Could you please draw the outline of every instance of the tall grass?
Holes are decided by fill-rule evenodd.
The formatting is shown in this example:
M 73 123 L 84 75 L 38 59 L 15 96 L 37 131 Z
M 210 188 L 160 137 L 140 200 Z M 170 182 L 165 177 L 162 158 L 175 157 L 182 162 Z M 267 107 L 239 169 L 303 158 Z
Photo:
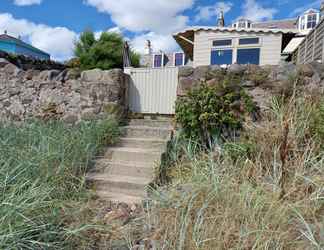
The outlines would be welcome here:
M 62 249 L 71 247 L 70 240 L 83 230 L 83 225 L 72 228 L 66 224 L 66 218 L 69 214 L 69 204 L 76 202 L 86 196 L 84 181 L 84 176 L 91 160 L 104 145 L 114 142 L 118 134 L 118 126 L 116 122 L 111 120 L 106 120 L 87 123 L 82 123 L 74 127 L 69 127 L 60 122 L 44 123 L 40 121 L 33 121 L 18 125 L 0 125 L 0 249 Z
M 168 171 L 173 181 L 167 190 L 163 188 L 155 193 L 155 203 L 147 221 L 155 230 L 154 238 L 160 243 L 159 249 L 197 250 L 222 249 L 324 249 L 324 154 L 322 144 L 324 114 L 322 109 L 324 101 L 304 96 L 293 96 L 286 104 L 274 99 L 271 109 L 260 123 L 245 124 L 245 131 L 240 140 L 228 143 L 211 151 L 200 151 L 188 143 L 182 146 L 182 157 L 173 157 L 178 159 Z

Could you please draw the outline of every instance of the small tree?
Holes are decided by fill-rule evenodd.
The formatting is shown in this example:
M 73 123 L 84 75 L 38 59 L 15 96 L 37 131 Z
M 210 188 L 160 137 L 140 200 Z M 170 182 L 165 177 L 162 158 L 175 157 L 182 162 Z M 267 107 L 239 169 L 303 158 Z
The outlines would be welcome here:
M 85 70 L 97 68 L 101 69 L 106 70 L 114 68 L 123 68 L 123 49 L 124 41 L 121 35 L 115 33 L 105 32 L 101 34 L 100 38 L 96 40 L 93 31 L 86 31 L 81 34 L 79 41 L 76 43 L 75 50 L 75 55 L 79 60 L 81 69 Z M 140 56 L 133 51 L 130 51 L 131 57 L 132 66 L 137 67 L 139 66 Z

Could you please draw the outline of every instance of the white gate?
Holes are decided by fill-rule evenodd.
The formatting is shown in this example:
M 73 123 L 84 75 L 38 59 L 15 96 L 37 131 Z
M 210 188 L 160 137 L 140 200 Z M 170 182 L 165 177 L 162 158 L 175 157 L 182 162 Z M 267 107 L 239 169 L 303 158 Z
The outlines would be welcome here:
M 174 114 L 175 110 L 175 105 L 178 80 L 178 67 L 167 67 L 165 68 L 129 68 L 125 69 L 125 73 L 129 74 L 131 79 L 130 80 L 128 97 L 129 99 L 129 106 L 130 110 L 137 113 L 158 114 Z

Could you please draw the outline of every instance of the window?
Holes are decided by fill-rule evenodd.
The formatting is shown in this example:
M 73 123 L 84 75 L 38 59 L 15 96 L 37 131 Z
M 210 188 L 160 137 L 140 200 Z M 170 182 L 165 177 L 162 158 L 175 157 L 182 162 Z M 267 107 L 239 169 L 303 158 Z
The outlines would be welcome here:
M 233 51 L 230 49 L 226 50 L 213 50 L 211 53 L 211 65 L 227 65 L 232 64 Z
M 154 55 L 154 62 L 153 64 L 154 68 L 158 68 L 163 66 L 163 54 L 157 54 L 159 55 Z
M 317 22 L 317 14 L 309 14 L 307 18 L 307 29 L 312 29 L 316 26 Z
M 237 63 L 240 64 L 254 64 L 259 65 L 260 63 L 260 49 L 258 48 L 255 48 L 251 49 L 238 49 L 237 52 Z
M 240 21 L 238 25 L 238 28 L 245 28 L 246 26 L 246 25 L 245 21 Z
M 259 44 L 259 38 L 242 38 L 244 39 L 239 39 L 239 45 L 246 45 L 255 44 Z
M 175 53 L 174 56 L 174 65 L 177 66 L 183 66 L 185 62 L 184 58 L 185 59 L 184 53 Z
M 232 45 L 232 40 L 230 39 L 226 39 L 228 40 L 217 40 L 213 41 L 213 46 L 215 47 L 230 46 Z

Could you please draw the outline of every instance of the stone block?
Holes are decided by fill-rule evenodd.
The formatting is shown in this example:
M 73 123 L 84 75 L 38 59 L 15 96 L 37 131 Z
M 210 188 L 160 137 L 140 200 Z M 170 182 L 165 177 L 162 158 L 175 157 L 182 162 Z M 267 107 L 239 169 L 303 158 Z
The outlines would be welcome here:
M 81 80 L 87 82 L 100 82 L 102 79 L 103 75 L 103 71 L 99 69 L 95 69 L 91 70 L 83 71 L 81 74 Z

